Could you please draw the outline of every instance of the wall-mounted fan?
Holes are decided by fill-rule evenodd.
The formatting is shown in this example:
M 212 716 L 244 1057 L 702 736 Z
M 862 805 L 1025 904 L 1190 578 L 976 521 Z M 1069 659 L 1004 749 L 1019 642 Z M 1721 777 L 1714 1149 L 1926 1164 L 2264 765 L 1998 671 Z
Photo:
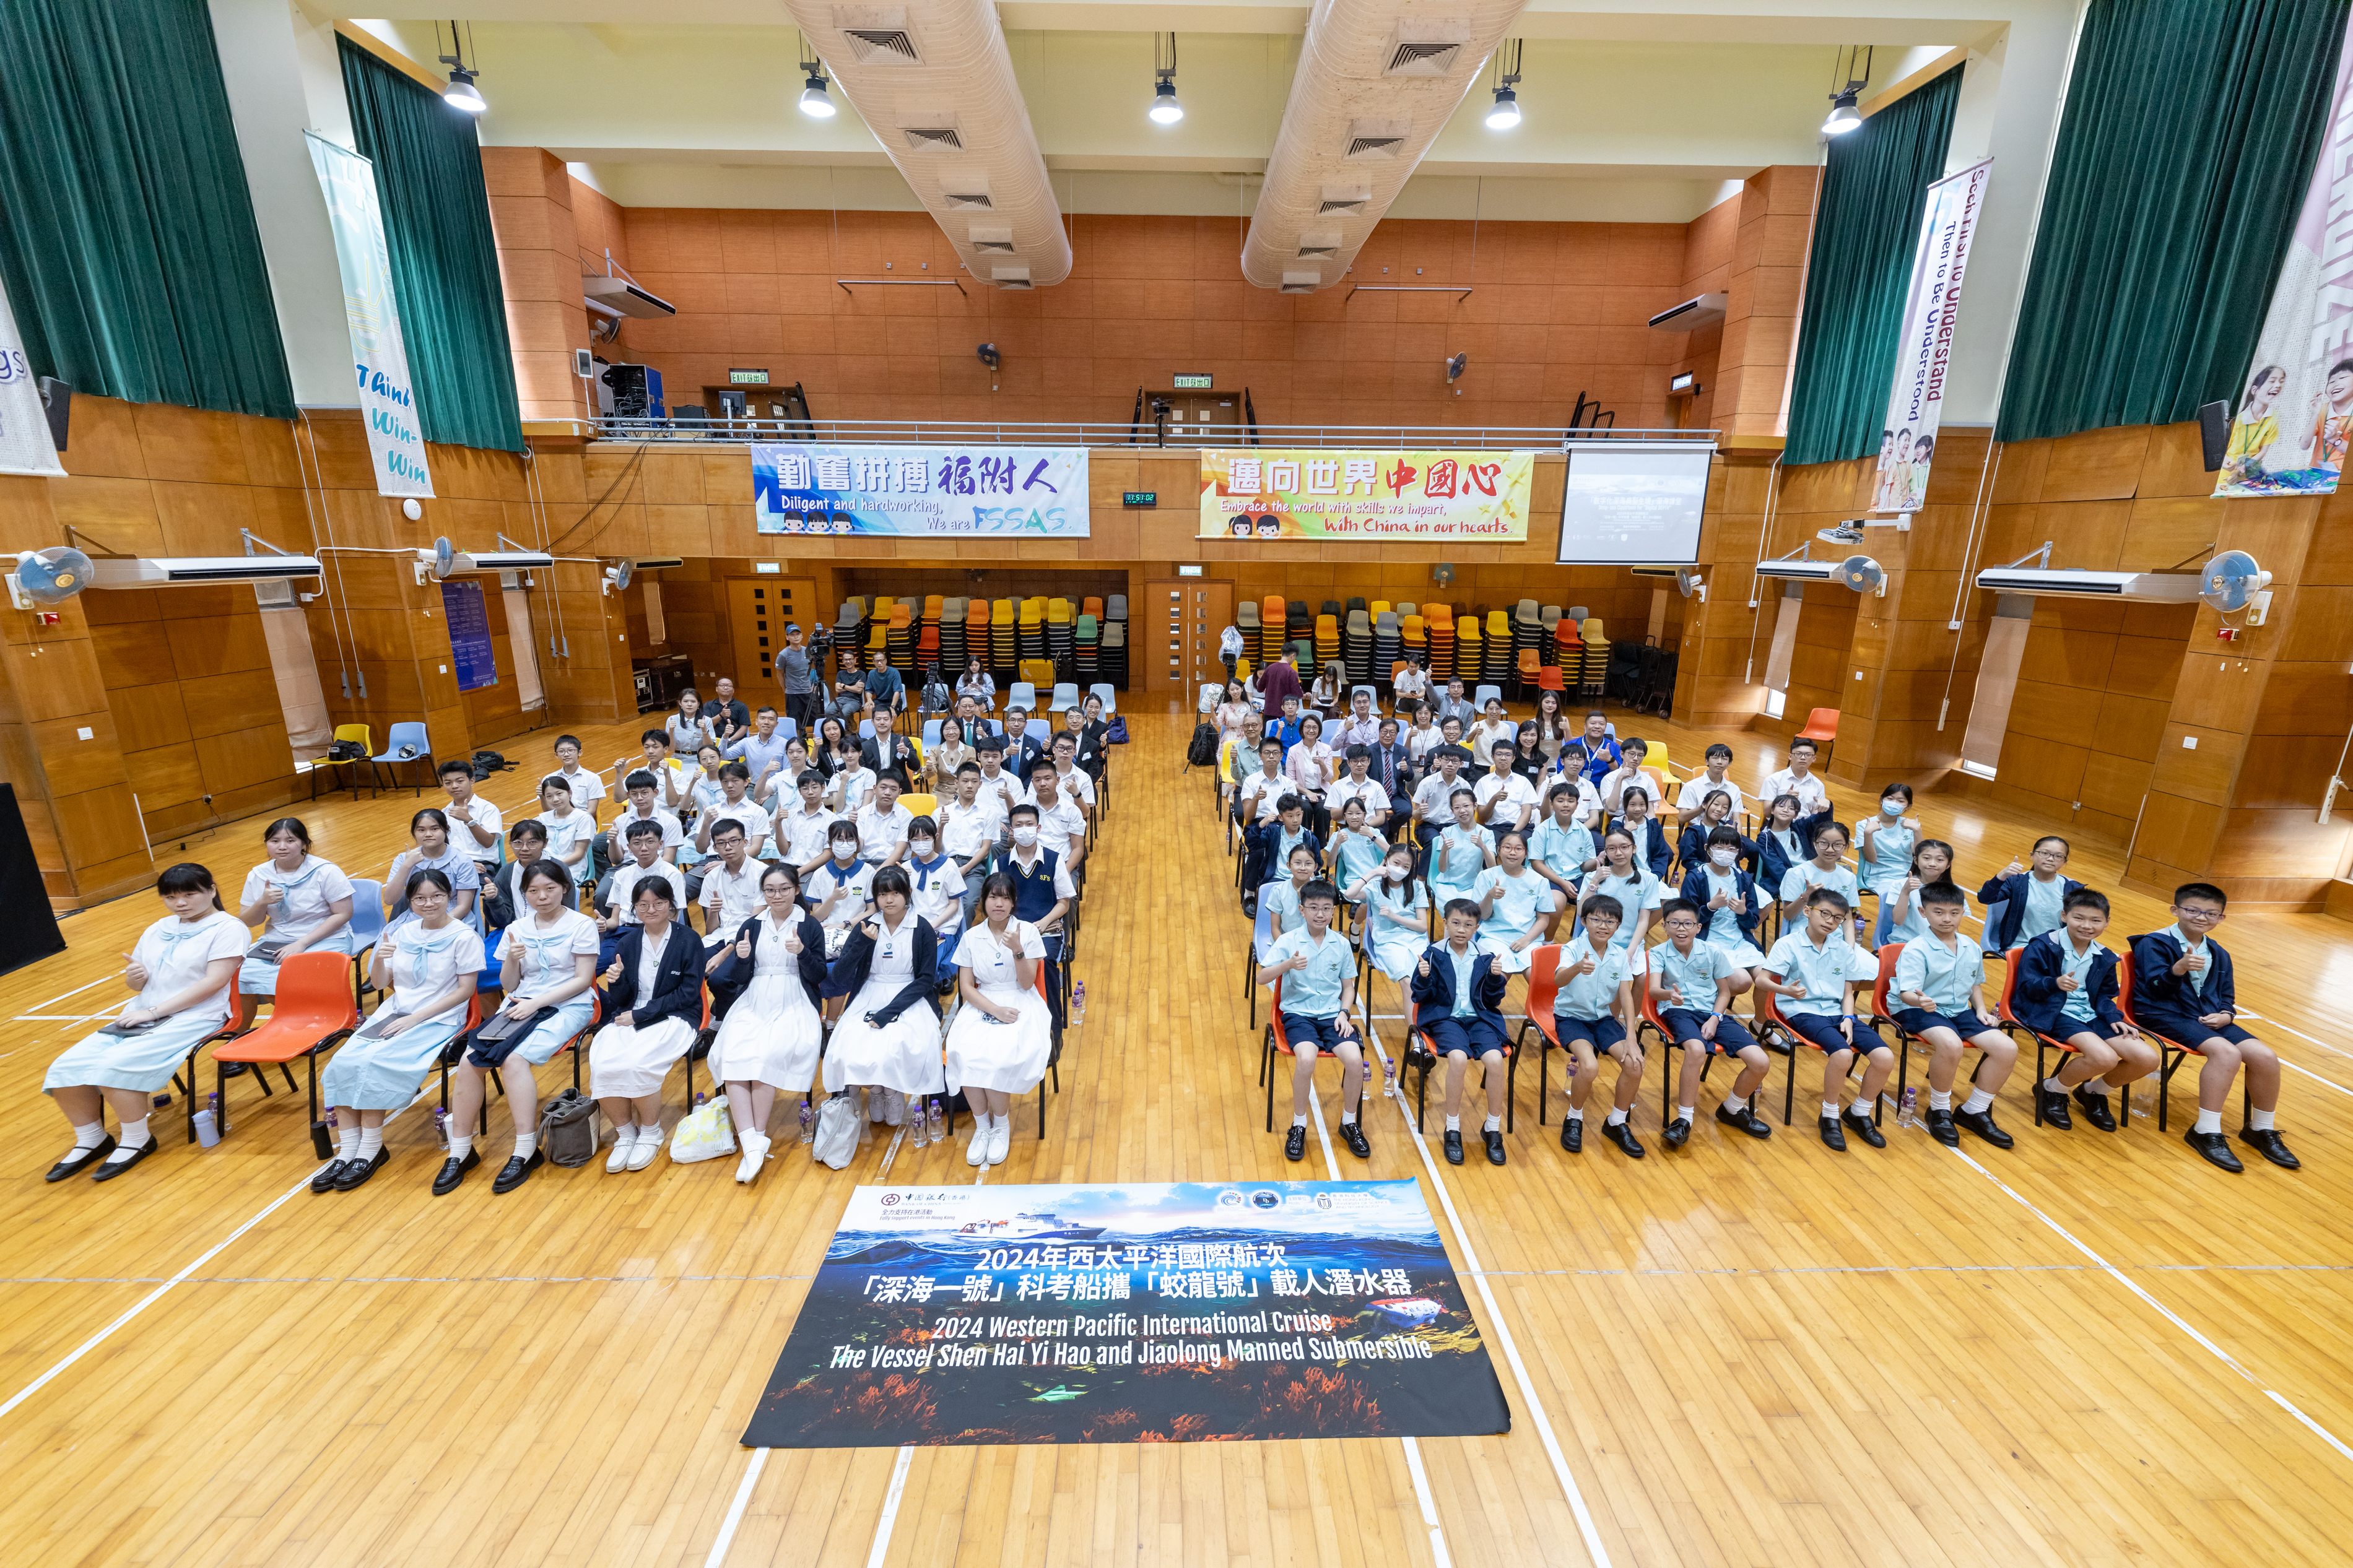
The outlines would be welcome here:
M 1697 597 L 1705 602 L 1705 584 L 1696 570 L 1679 570 L 1674 574 L 1678 593 L 1685 598 Z
M 1438 563 L 1432 566 L 1431 574 L 1432 582 L 1440 587 L 1451 586 L 1456 579 L 1456 569 L 1451 563 Z
M 2233 550 L 2219 553 L 2201 573 L 2200 599 L 2221 613 L 2231 614 L 2246 607 L 2253 597 L 2268 586 L 2273 575 L 2260 568 L 2253 556 L 2245 552 Z
M 421 548 L 417 551 L 416 579 L 420 585 L 427 580 L 438 582 L 449 575 L 457 565 L 457 552 L 450 540 L 445 536 L 437 537 L 431 548 Z
M 1835 580 L 1857 593 L 1884 596 L 1885 578 L 1883 568 L 1876 561 L 1866 555 L 1858 554 L 1846 558 L 1835 571 Z
M 631 580 L 635 571 L 635 562 L 628 560 L 623 560 L 613 566 L 607 568 L 603 574 L 603 592 L 607 595 L 617 591 L 625 591 Z
M 78 549 L 63 546 L 16 553 L 16 570 L 5 575 L 12 605 L 19 610 L 36 610 L 65 602 L 79 594 L 89 584 L 91 569 L 90 558 Z

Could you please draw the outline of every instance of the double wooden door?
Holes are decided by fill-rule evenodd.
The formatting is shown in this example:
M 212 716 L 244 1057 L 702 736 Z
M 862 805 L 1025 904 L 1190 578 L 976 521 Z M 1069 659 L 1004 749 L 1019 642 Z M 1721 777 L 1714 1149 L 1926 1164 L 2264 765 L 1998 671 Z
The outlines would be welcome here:
M 1131 624 L 1131 658 L 1142 665 L 1146 690 L 1182 693 L 1190 699 L 1203 683 L 1222 681 L 1226 675 L 1218 653 L 1222 630 L 1232 621 L 1233 587 L 1230 582 L 1207 579 L 1151 580 L 1145 584 L 1144 614 Z
M 816 599 L 814 579 L 758 575 L 726 579 L 727 605 L 734 657 L 733 674 L 740 700 L 754 710 L 765 703 L 780 706 L 781 689 L 774 673 L 774 659 L 785 645 L 784 626 L 797 622 L 806 634 L 814 632 L 820 609 Z

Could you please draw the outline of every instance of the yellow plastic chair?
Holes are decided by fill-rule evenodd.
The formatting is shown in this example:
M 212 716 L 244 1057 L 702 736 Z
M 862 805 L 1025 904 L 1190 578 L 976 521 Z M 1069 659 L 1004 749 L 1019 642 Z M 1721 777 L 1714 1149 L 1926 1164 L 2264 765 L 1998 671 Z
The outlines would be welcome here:
M 898 804 L 905 807 L 913 816 L 919 817 L 934 814 L 937 808 L 937 797 L 931 794 L 907 794 L 900 796 Z
M 355 741 L 359 743 L 361 754 L 355 759 L 337 760 L 322 754 L 311 760 L 312 800 L 317 798 L 317 784 L 321 769 L 330 767 L 348 769 L 371 761 L 374 752 L 370 726 L 364 723 L 346 723 L 335 727 L 332 739 L 336 742 Z M 356 800 L 356 773 L 347 775 Z M 343 787 L 340 782 L 336 787 Z

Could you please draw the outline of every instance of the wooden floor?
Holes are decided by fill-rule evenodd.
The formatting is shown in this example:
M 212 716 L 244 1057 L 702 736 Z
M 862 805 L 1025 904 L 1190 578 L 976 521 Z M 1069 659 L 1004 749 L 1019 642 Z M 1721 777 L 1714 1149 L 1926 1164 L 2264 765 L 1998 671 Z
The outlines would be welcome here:
M 162 1153 L 118 1183 L 40 1181 L 69 1140 L 38 1087 L 47 1059 L 119 1000 L 119 955 L 158 909 L 142 896 L 69 918 L 69 952 L 0 980 L 0 1538 L 18 1563 L 769 1564 L 1613 1564 L 2345 1563 L 2353 1536 L 2353 928 L 2320 917 L 2243 916 L 2227 925 L 2246 1005 L 2290 1065 L 2280 1119 L 2306 1169 L 2216 1173 L 2156 1124 L 2146 1095 L 2119 1135 L 2034 1130 L 2022 1070 L 1998 1108 L 2017 1150 L 1946 1152 L 1915 1129 L 1839 1157 L 1800 1126 L 1766 1143 L 1729 1135 L 1705 1116 L 1686 1151 L 1661 1149 L 1655 1079 L 1635 1118 L 1651 1156 L 1636 1165 L 1599 1142 L 1568 1157 L 1522 1082 L 1508 1167 L 1446 1167 L 1389 1101 L 1369 1113 L 1370 1166 L 1314 1142 L 1298 1168 L 1267 1132 L 1239 981 L 1247 935 L 1201 773 L 1177 777 L 1190 716 L 1134 713 L 1093 876 L 1080 974 L 1091 992 L 1042 1142 L 1026 1109 L 997 1182 L 1162 1181 L 1335 1175 L 1419 1179 L 1472 1296 L 1514 1414 L 1505 1439 L 747 1453 L 735 1444 L 853 1184 L 972 1180 L 960 1148 L 870 1146 L 841 1173 L 811 1164 L 791 1142 L 754 1189 L 735 1187 L 729 1161 L 625 1175 L 550 1170 L 497 1199 L 484 1172 L 439 1200 L 426 1105 L 391 1123 L 392 1164 L 361 1193 L 313 1197 L 302 1100 L 237 1083 L 233 1135 L 206 1152 L 167 1131 Z M 375 876 L 405 841 L 408 795 L 304 809 L 322 855 Z M 1919 809 L 1974 881 L 2025 849 L 2042 825 L 1932 796 Z M 233 889 L 259 854 L 258 820 L 188 846 Z M 1743 782 L 1776 764 L 1760 737 L 1730 733 Z M 2116 935 L 2163 923 L 2152 900 L 2120 897 Z M 2084 852 L 2074 873 L 2112 889 L 2115 858 Z M 1687 758 L 1714 737 L 1651 722 Z M 619 726 L 589 735 L 592 759 L 632 744 Z M 526 798 L 529 771 L 491 787 L 502 807 Z

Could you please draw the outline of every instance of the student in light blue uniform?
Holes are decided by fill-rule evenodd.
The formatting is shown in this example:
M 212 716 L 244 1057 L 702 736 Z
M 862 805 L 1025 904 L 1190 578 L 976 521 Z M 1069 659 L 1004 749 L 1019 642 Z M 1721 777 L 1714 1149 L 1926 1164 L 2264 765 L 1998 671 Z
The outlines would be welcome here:
M 1339 809 L 1340 823 L 1325 850 L 1331 879 L 1336 887 L 1349 890 L 1345 895 L 1350 903 L 1361 902 L 1353 889 L 1381 864 L 1389 845 L 1380 833 L 1366 826 L 1366 807 L 1362 799 L 1348 798 Z
M 560 773 L 544 776 L 539 786 L 541 811 L 530 820 L 537 822 L 543 831 L 545 846 L 543 858 L 554 859 L 564 865 L 576 883 L 588 869 L 588 849 L 595 834 L 595 817 L 590 812 L 578 808 L 574 793 Z
M 1757 882 L 1769 893 L 1778 893 L 1791 868 L 1808 858 L 1812 851 L 1799 829 L 1799 801 L 1794 794 L 1784 793 L 1773 797 L 1766 808 L 1766 816 L 1757 835 L 1758 859 L 1755 873 Z
M 1284 1037 L 1295 1059 L 1293 1090 L 1293 1121 L 1286 1138 L 1285 1157 L 1295 1163 L 1304 1157 L 1309 1100 L 1316 1060 L 1324 1053 L 1338 1057 L 1343 1066 L 1340 1136 L 1357 1158 L 1369 1158 L 1370 1147 L 1359 1121 L 1365 1074 L 1362 1047 L 1352 1016 L 1356 971 L 1355 948 L 1330 925 L 1340 896 L 1334 885 L 1319 879 L 1307 883 L 1298 895 L 1303 922 L 1276 941 L 1260 972 L 1260 983 L 1277 989 Z
M 1893 1049 L 1862 1017 L 1852 996 L 1856 986 L 1874 984 L 1878 967 L 1843 932 L 1852 907 L 1843 893 L 1822 886 L 1803 896 L 1804 925 L 1784 932 L 1755 975 L 1757 989 L 1776 996 L 1778 1010 L 1791 1031 L 1824 1052 L 1824 1073 L 1819 1131 L 1823 1142 L 1834 1151 L 1845 1152 L 1844 1128 L 1875 1149 L 1886 1145 L 1873 1119 L 1880 1090 L 1896 1065 Z M 1837 1098 L 1858 1050 L 1867 1061 L 1860 1093 L 1842 1114 Z M 1825 829 L 1817 843 L 1827 841 L 1831 830 Z
M 1663 1131 L 1669 1147 L 1679 1147 L 1688 1141 L 1695 1116 L 1698 1089 L 1707 1058 L 1714 1053 L 1736 1057 L 1741 1065 L 1732 1090 L 1716 1112 L 1716 1121 L 1759 1140 L 1770 1138 L 1770 1130 L 1752 1102 L 1769 1068 L 1769 1058 L 1758 1042 L 1730 1011 L 1733 999 L 1754 984 L 1750 975 L 1725 949 L 1701 938 L 1704 910 L 1690 899 L 1674 899 L 1662 905 L 1660 914 L 1668 940 L 1650 949 L 1647 987 L 1668 1039 L 1684 1053 L 1678 1081 L 1676 1113 Z
M 1505 1054 L 1507 1041 L 1501 1009 L 1510 978 L 1496 967 L 1494 955 L 1477 946 L 1478 906 L 1469 899 L 1454 899 L 1444 907 L 1444 940 L 1428 946 L 1415 966 L 1411 994 L 1412 1028 L 1449 1067 L 1444 1099 L 1443 1150 L 1449 1163 L 1461 1165 L 1464 1157 L 1460 1122 L 1465 1068 L 1474 1057 L 1482 1065 L 1489 1107 L 1482 1134 L 1490 1164 L 1500 1166 L 1507 1162 L 1503 1130 L 1508 1080 Z
M 1965 1128 L 1997 1148 L 2010 1149 L 2014 1140 L 1992 1121 L 1992 1103 L 2016 1059 L 2017 1045 L 1999 1027 L 2000 1018 L 1986 1000 L 1983 953 L 1957 930 L 1966 910 L 1966 896 L 1948 881 L 1929 882 L 1918 894 L 1929 933 L 1906 943 L 1900 953 L 1891 988 L 1899 1005 L 1894 1019 L 1906 1033 L 1926 1042 L 1931 1049 L 1929 1110 L 1926 1122 L 1932 1136 L 1948 1147 L 1958 1147 L 1958 1129 Z M 1980 1059 L 1970 1093 L 1957 1112 L 1951 1106 L 1951 1090 L 1965 1044 L 1979 1049 Z
M 290 817 L 272 822 L 266 830 L 264 844 L 269 858 L 248 874 L 237 915 L 244 922 L 267 921 L 258 946 L 276 946 L 275 957 L 248 956 L 238 973 L 238 1025 L 249 1027 L 263 997 L 274 997 L 285 959 L 305 951 L 350 954 L 353 941 L 349 928 L 354 892 L 347 876 L 332 862 L 311 856 L 309 831 L 301 820 Z
M 1279 938 L 1303 924 L 1302 896 L 1305 888 L 1319 876 L 1319 858 L 1314 845 L 1303 843 L 1293 845 L 1283 862 L 1288 880 L 1270 885 L 1261 890 L 1262 912 L 1268 916 L 1271 936 Z
M 1892 897 L 1882 895 L 1882 910 L 1890 916 L 1889 934 L 1882 945 L 1891 942 L 1900 945 L 1928 935 L 1931 928 L 1919 895 L 1928 887 L 1941 885 L 1960 891 L 1949 876 L 1954 858 L 1951 845 L 1938 839 L 1922 839 L 1915 848 L 1908 877 L 1895 888 Z M 1967 912 L 1967 895 L 1963 893 L 1964 920 Z M 1963 932 L 1963 942 L 1973 940 Z
M 1844 827 L 1834 822 L 1820 823 L 1814 831 L 1812 858 L 1791 867 L 1778 890 L 1783 908 L 1783 931 L 1785 935 L 1802 929 L 1807 920 L 1806 902 L 1813 891 L 1825 889 L 1839 894 L 1851 910 L 1859 905 L 1860 889 L 1855 873 L 1841 863 L 1849 842 Z M 1852 940 L 1850 928 L 1841 933 L 1842 940 Z
M 2007 952 L 2063 923 L 2064 899 L 2084 886 L 2063 874 L 2071 853 L 2068 841 L 2054 835 L 2036 839 L 2031 853 L 2031 869 L 2013 859 L 2002 872 L 1986 881 L 1977 896 L 1990 911 L 1983 944 L 1987 952 Z M 1990 913 L 1997 903 L 2002 906 L 1997 919 Z
M 1517 829 L 1505 830 L 1497 840 L 1497 864 L 1482 871 L 1472 889 L 1482 911 L 1481 944 L 1497 956 L 1497 966 L 1506 973 L 1525 973 L 1530 966 L 1532 950 L 1542 939 L 1539 919 L 1550 912 L 1548 883 L 1527 865 L 1527 837 Z
M 470 855 L 450 843 L 447 817 L 438 808 L 424 808 L 413 816 L 411 832 L 415 847 L 396 858 L 387 872 L 385 884 L 388 921 L 385 935 L 415 917 L 403 889 L 413 872 L 429 868 L 439 872 L 449 881 L 449 914 L 480 935 L 480 869 Z
M 1559 916 L 1574 907 L 1579 884 L 1588 870 L 1599 862 L 1598 846 L 1591 831 L 1577 816 L 1581 795 L 1577 781 L 1565 780 L 1551 784 L 1546 795 L 1546 812 L 1529 840 L 1528 857 L 1531 867 L 1551 885 L 1556 917 L 1549 925 L 1556 931 Z
M 1365 912 L 1366 943 L 1373 966 L 1402 987 L 1429 942 L 1429 904 L 1426 888 L 1412 873 L 1417 853 L 1409 844 L 1395 844 L 1388 847 L 1379 865 L 1349 889 L 1348 898 L 1361 905 Z
M 1605 1123 L 1605 1136 L 1630 1158 L 1640 1159 L 1647 1153 L 1627 1121 L 1639 1093 L 1644 1057 L 1632 1027 L 1636 1018 L 1631 986 L 1633 955 L 1616 939 L 1625 922 L 1625 908 L 1614 896 L 1588 896 L 1579 907 L 1580 934 L 1559 949 L 1554 1016 L 1556 1037 L 1574 1062 L 1560 1142 L 1567 1152 L 1582 1152 L 1585 1104 L 1599 1073 L 1599 1055 L 1607 1054 L 1620 1065 L 1611 1110 Z
M 1432 900 L 1441 907 L 1460 898 L 1476 905 L 1478 895 L 1474 890 L 1481 874 L 1494 862 L 1493 843 L 1485 829 L 1476 822 L 1476 795 L 1468 785 L 1458 785 L 1449 798 L 1452 820 L 1435 838 L 1430 855 L 1429 879 Z
M 1908 784 L 1898 782 L 1888 784 L 1881 794 L 1878 812 L 1859 824 L 1858 864 L 1863 868 L 1862 879 L 1875 896 L 1877 908 L 1874 947 L 1887 944 L 1891 939 L 1893 897 L 1910 875 L 1912 856 L 1921 830 L 1918 818 L 1906 815 L 1914 803 L 1914 791 Z
M 1621 922 L 1614 928 L 1611 944 L 1622 952 L 1638 952 L 1647 946 L 1646 937 L 1651 922 L 1666 898 L 1664 885 L 1636 859 L 1635 839 L 1621 826 L 1610 828 L 1602 840 L 1599 863 L 1582 883 L 1578 909 L 1596 897 L 1606 897 L 1616 902 L 1621 911 Z

